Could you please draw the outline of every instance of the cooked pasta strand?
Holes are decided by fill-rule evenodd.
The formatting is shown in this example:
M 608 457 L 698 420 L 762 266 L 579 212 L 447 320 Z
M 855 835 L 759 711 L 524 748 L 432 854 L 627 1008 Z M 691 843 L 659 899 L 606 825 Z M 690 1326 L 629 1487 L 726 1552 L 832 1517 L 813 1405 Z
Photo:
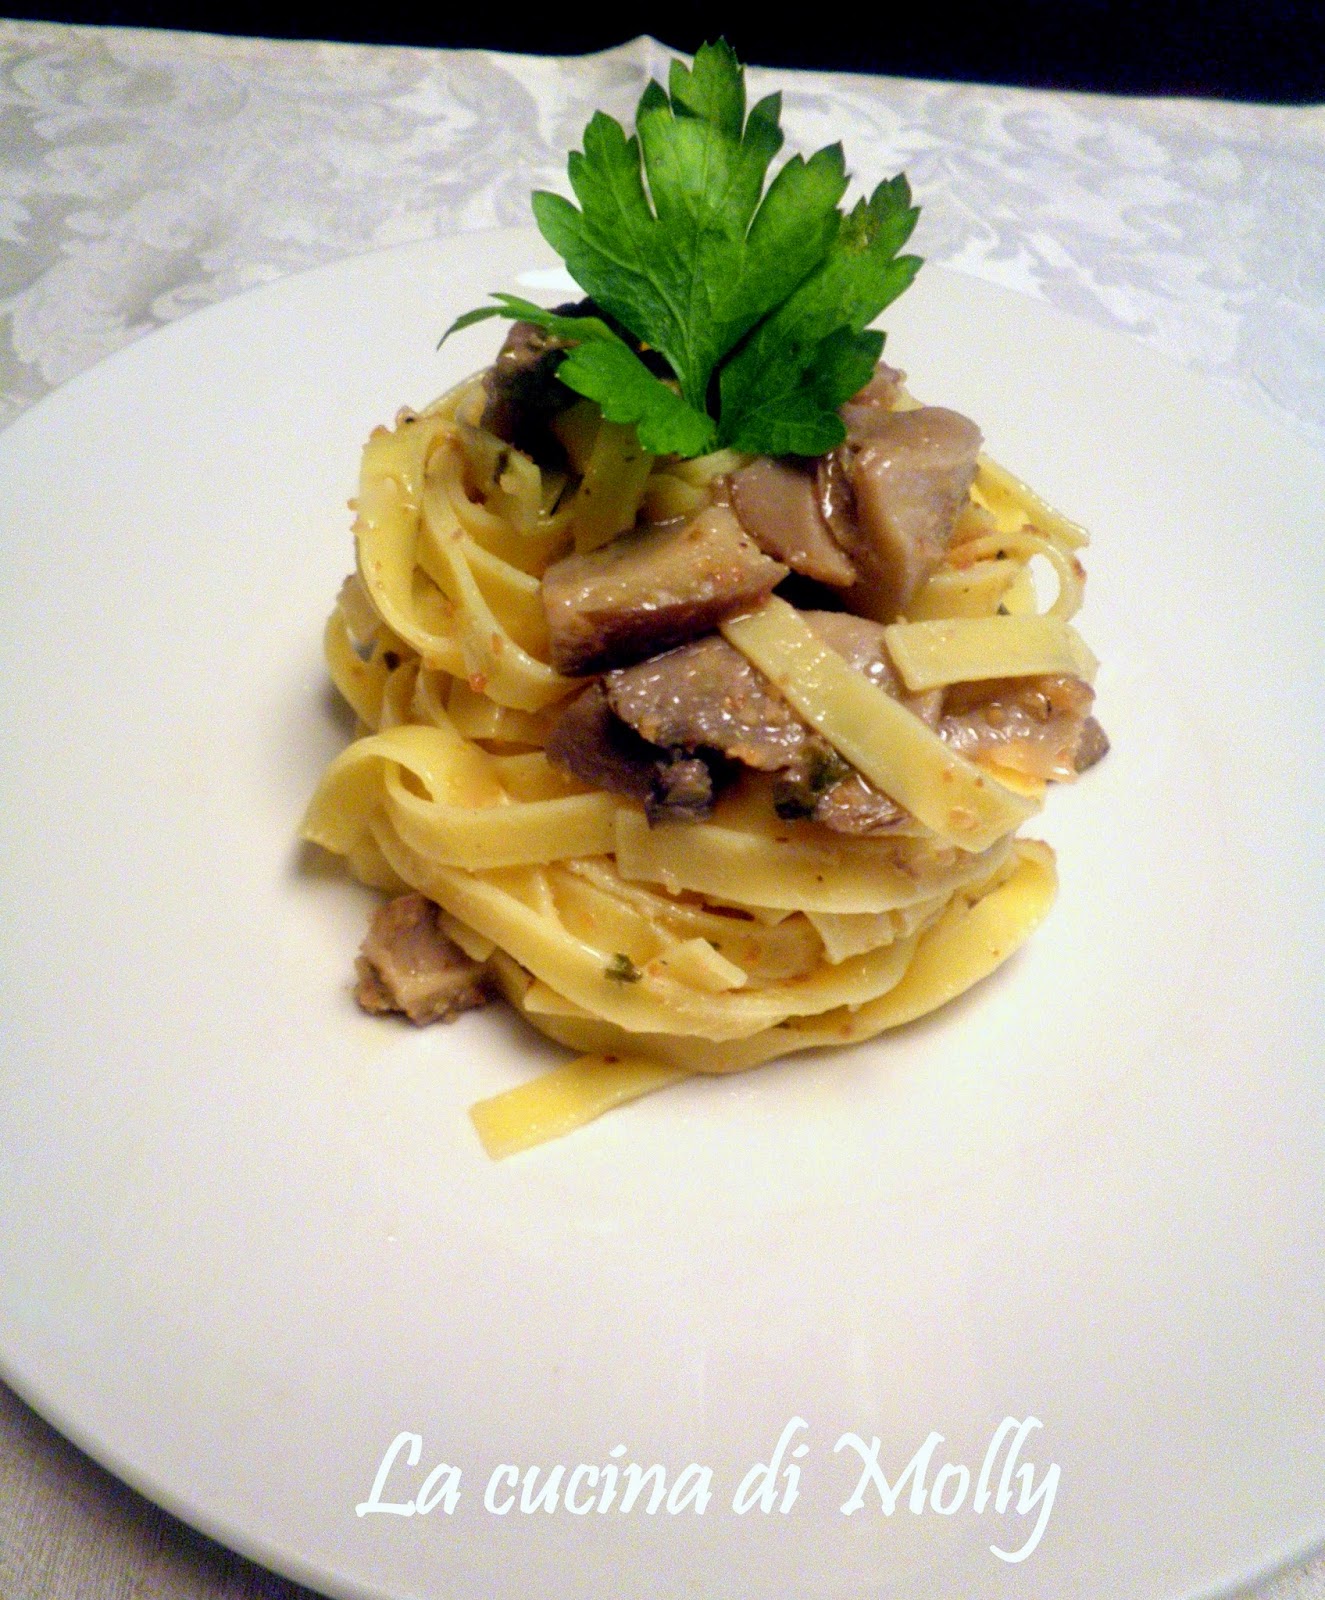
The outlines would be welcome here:
M 1052 904 L 1057 876 L 1049 847 L 1013 835 L 1038 808 L 1045 784 L 1011 770 L 1025 753 L 1002 745 L 961 756 L 938 725 L 940 701 L 967 713 L 982 684 L 1053 677 L 1088 702 L 1096 661 L 1070 622 L 1082 599 L 1081 530 L 983 456 L 944 553 L 923 575 L 904 613 L 882 632 L 888 660 L 867 671 L 828 646 L 797 609 L 779 597 L 717 624 L 743 660 L 792 710 L 813 757 L 809 803 L 783 804 L 771 755 L 693 813 L 668 808 L 649 785 L 718 771 L 704 747 L 654 749 L 630 727 L 610 758 L 647 763 L 620 792 L 547 744 L 582 681 L 555 671 L 541 580 L 551 564 L 576 551 L 581 561 L 640 518 L 660 522 L 732 504 L 732 480 L 751 460 L 726 449 L 694 461 L 650 457 L 627 426 L 605 423 L 593 404 L 578 400 L 551 419 L 556 466 L 546 467 L 483 427 L 489 392 L 475 379 L 373 435 L 365 448 L 355 519 L 357 566 L 330 615 L 323 645 L 331 674 L 362 732 L 327 768 L 304 818 L 304 836 L 343 856 L 355 877 L 390 894 L 413 890 L 434 903 L 437 932 L 458 958 L 479 964 L 532 1026 L 577 1052 L 578 1059 L 472 1107 L 474 1126 L 494 1159 L 532 1147 L 690 1074 L 739 1071 L 782 1055 L 866 1039 L 930 1013 L 987 976 L 1029 936 Z M 889 812 L 883 824 L 839 832 L 817 818 L 818 770 L 830 787 L 850 773 L 856 802 Z M 1035 581 L 1048 570 L 1057 590 L 1042 607 Z M 895 410 L 919 404 L 897 391 Z

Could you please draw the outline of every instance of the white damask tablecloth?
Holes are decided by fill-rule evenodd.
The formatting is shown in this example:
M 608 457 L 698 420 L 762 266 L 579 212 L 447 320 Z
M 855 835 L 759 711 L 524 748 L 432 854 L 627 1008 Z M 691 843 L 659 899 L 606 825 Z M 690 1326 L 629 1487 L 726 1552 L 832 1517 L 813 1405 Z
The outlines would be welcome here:
M 377 247 L 489 226 L 527 223 L 530 188 L 561 185 L 565 156 L 595 107 L 628 119 L 647 76 L 664 72 L 668 51 L 644 38 L 595 57 L 571 59 L 247 40 L 0 21 L 0 423 L 115 349 L 194 309 L 289 273 Z M 1325 110 L 1104 97 L 815 73 L 754 73 L 756 90 L 782 88 L 789 145 L 809 149 L 840 137 L 862 185 L 905 168 L 924 207 L 915 246 L 925 257 L 1003 284 L 1135 337 L 1206 374 L 1325 450 Z M 64 1442 L 0 1385 L 0 1597 L 4 1600 L 233 1600 L 306 1594 L 221 1551 L 137 1498 Z M 1258 1600 L 1325 1600 L 1325 1557 L 1258 1590 Z

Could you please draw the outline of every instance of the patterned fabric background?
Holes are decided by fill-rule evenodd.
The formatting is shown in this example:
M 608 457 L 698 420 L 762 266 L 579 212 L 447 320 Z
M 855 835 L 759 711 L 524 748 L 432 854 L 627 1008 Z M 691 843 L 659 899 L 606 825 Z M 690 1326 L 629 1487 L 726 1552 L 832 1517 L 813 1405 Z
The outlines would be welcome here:
M 0 23 L 0 314 L 0 420 L 150 328 L 260 282 L 367 249 L 485 226 L 527 223 L 529 188 L 562 183 L 565 151 L 598 105 L 627 118 L 648 74 L 662 72 L 667 52 L 646 38 L 599 56 L 573 60 L 181 35 Z M 783 88 L 790 143 L 807 149 L 841 136 L 862 185 L 905 167 L 925 206 L 916 246 L 927 257 L 1032 294 L 1093 321 L 1135 333 L 1160 350 L 1220 377 L 1325 443 L 1325 111 L 1115 98 L 810 73 L 755 73 L 757 89 Z

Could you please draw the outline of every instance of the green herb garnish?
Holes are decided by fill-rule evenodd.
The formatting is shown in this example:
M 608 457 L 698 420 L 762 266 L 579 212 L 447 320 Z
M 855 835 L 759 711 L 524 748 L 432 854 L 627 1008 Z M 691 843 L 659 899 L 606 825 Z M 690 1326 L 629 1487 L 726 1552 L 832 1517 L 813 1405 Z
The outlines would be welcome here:
M 780 779 L 774 786 L 774 810 L 781 819 L 790 820 L 812 817 L 822 796 L 853 773 L 852 767 L 831 747 L 811 748 L 805 768 L 797 777 Z
M 605 977 L 613 981 L 631 983 L 641 981 L 642 973 L 625 953 L 616 953 L 604 970 Z
M 665 358 L 673 379 L 656 376 L 633 347 L 600 319 L 562 317 L 508 294 L 457 319 L 446 335 L 493 315 L 524 319 L 574 342 L 557 369 L 557 378 L 577 393 L 598 402 L 609 421 L 634 424 L 645 450 L 690 457 L 724 445 L 755 454 L 822 455 L 846 436 L 836 409 L 869 381 L 885 338 L 867 325 L 913 281 L 920 259 L 898 255 L 919 216 L 901 174 L 845 213 L 838 207 L 848 184 L 841 145 L 787 160 L 768 183 L 769 166 L 782 145 L 780 94 L 768 95 L 746 115 L 744 72 L 728 44 L 702 45 L 691 68 L 673 60 L 667 90 L 651 81 L 638 105 L 634 138 L 605 113 L 595 113 L 567 167 L 578 206 L 544 190 L 532 196 L 537 225 L 585 292 L 644 348 Z

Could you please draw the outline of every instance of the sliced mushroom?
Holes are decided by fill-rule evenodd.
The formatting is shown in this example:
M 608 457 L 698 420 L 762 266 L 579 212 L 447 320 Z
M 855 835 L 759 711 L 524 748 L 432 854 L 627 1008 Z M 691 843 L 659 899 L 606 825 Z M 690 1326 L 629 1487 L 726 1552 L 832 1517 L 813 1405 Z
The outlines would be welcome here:
M 825 522 L 857 571 L 858 580 L 843 596 L 848 610 L 884 623 L 894 621 L 945 555 L 958 513 L 967 502 L 982 438 L 976 425 L 956 412 L 934 406 L 894 412 L 874 407 L 858 407 L 849 441 L 820 462 L 817 471 L 818 493 Z
M 788 570 L 762 553 L 727 506 L 710 505 L 691 518 L 630 530 L 594 552 L 570 555 L 550 566 L 541 584 L 553 665 L 563 674 L 585 674 L 640 661 L 711 631 L 723 619 L 760 604 Z
M 740 522 L 764 553 L 805 576 L 826 584 L 841 587 L 855 583 L 856 570 L 831 534 L 822 514 L 812 468 L 807 464 L 760 457 L 732 477 L 730 489 L 732 503 Z

